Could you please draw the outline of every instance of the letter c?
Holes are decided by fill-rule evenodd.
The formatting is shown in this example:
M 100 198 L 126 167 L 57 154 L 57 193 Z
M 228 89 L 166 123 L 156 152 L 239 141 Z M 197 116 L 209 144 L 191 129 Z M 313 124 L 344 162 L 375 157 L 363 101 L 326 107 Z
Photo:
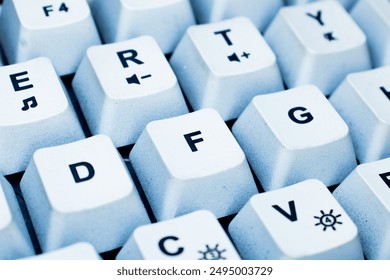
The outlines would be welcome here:
M 175 241 L 179 240 L 179 238 L 174 236 L 168 236 L 161 239 L 158 244 L 160 249 L 163 253 L 167 255 L 172 256 L 180 255 L 184 250 L 184 248 L 182 247 L 176 248 L 178 249 L 174 252 L 170 252 L 166 249 L 165 244 L 168 240 L 172 240 Z

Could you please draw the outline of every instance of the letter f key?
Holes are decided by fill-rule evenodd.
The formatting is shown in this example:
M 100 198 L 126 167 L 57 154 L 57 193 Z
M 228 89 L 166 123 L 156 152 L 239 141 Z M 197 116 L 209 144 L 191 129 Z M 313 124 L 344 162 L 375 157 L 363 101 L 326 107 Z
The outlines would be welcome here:
M 232 214 L 237 212 L 253 194 L 258 192 L 244 154 L 240 147 L 217 111 L 213 109 L 204 109 L 192 113 L 172 118 L 150 122 L 144 130 L 130 153 L 130 160 L 147 197 L 155 216 L 158 221 L 169 219 L 197 210 L 204 209 L 211 211 L 219 218 Z

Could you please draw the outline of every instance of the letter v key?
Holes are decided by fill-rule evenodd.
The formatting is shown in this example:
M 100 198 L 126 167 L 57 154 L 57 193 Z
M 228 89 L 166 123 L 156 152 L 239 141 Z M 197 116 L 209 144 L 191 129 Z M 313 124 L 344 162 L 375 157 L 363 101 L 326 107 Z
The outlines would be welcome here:
M 295 203 L 292 199 L 292 201 L 289 201 L 289 209 L 290 213 L 288 213 L 279 206 L 277 205 L 273 205 L 271 206 L 275 209 L 292 222 L 297 221 L 297 217 L 295 205 Z

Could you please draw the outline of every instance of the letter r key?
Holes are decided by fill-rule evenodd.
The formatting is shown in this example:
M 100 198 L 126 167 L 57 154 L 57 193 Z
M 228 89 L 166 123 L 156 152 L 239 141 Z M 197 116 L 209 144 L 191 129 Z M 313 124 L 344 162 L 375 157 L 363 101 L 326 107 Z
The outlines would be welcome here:
M 104 134 L 110 136 L 116 147 L 120 147 L 135 143 L 146 124 L 153 120 L 166 118 L 188 113 L 188 109 L 177 80 L 169 64 L 156 41 L 151 36 L 141 36 L 133 39 L 89 48 L 78 69 L 72 82 L 73 88 L 89 127 L 93 135 Z M 96 98 L 91 102 L 91 91 Z

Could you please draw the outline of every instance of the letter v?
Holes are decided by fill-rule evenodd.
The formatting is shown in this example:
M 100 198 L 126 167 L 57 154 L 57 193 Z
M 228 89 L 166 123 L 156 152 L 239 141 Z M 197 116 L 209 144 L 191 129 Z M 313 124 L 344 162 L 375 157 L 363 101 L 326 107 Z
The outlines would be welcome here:
M 279 206 L 277 205 L 273 205 L 271 206 L 284 216 L 292 222 L 297 221 L 297 216 L 296 212 L 295 203 L 294 201 L 289 201 L 289 209 L 290 213 L 288 213 Z

